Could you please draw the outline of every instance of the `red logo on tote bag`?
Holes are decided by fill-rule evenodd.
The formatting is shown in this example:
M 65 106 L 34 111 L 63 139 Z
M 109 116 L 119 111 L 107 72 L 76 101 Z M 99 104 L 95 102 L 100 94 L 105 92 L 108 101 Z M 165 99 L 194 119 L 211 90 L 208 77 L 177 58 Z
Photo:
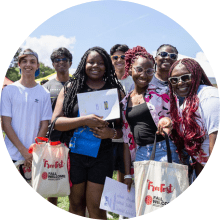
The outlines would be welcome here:
M 146 195 L 145 202 L 147 205 L 151 205 L 152 203 L 152 198 L 149 194 L 147 197 Z
M 45 180 L 46 180 L 48 175 L 47 176 L 47 172 L 43 172 L 42 175 L 42 179 Z

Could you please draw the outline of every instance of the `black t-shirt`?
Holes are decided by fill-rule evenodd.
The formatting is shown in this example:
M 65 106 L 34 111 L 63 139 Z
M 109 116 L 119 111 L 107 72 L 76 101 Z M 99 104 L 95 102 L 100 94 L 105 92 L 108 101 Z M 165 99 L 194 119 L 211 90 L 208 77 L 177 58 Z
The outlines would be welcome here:
M 134 137 L 135 142 L 140 146 L 144 146 L 148 144 L 153 144 L 154 142 L 155 134 L 157 130 L 157 128 L 153 120 L 150 112 L 146 103 L 143 103 L 136 106 L 131 107 L 127 107 L 126 116 L 126 118 L 128 122 Z M 163 136 L 158 134 L 157 138 L 157 142 L 164 140 Z M 129 96 L 127 104 L 129 101 L 130 97 L 131 96 Z
M 106 83 L 105 84 L 101 89 L 91 89 L 86 83 L 84 86 L 81 92 L 80 93 L 90 92 L 102 90 L 112 89 L 112 86 L 110 84 Z M 100 147 L 99 152 L 101 151 L 110 149 L 112 146 L 112 140 L 110 139 L 102 139 Z M 77 117 L 78 113 L 78 104 L 77 102 L 73 109 L 73 113 L 74 117 Z M 69 144 L 70 139 L 72 136 L 74 131 L 72 131 L 72 135 L 69 135 L 68 138 L 65 139 L 65 143 L 68 144 Z M 109 120 L 108 123 L 109 123 L 109 127 L 113 128 L 113 122 L 116 120 Z

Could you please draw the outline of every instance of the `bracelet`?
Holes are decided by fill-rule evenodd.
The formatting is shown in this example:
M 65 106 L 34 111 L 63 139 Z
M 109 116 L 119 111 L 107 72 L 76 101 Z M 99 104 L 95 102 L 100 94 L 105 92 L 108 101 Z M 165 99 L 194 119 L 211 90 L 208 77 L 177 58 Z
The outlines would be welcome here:
M 117 132 L 115 128 L 114 130 L 114 134 L 112 138 L 113 139 L 117 136 Z
M 128 174 L 129 175 L 125 175 L 124 178 L 125 179 L 132 178 L 132 175 Z

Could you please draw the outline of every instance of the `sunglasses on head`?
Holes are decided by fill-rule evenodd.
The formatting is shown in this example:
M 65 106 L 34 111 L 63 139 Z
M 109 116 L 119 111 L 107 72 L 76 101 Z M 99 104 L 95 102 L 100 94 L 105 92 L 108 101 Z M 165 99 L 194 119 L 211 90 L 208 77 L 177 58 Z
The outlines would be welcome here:
M 164 52 L 161 52 L 157 54 L 164 58 L 165 57 L 169 56 L 171 59 L 176 60 L 178 56 L 177 54 L 173 53 Z
M 55 63 L 59 63 L 60 61 L 67 62 L 68 62 L 68 59 L 66 58 L 55 58 L 54 61 Z
M 113 55 L 111 56 L 114 60 L 118 60 L 119 57 L 124 60 L 125 59 L 125 55 L 117 56 L 119 55 Z
M 132 67 L 134 68 L 136 72 L 140 73 L 144 71 L 144 73 L 145 71 L 148 76 L 153 76 L 155 72 L 153 68 L 149 68 L 146 70 L 145 70 L 141 67 Z
M 177 77 L 169 77 L 168 79 L 172 85 L 175 85 L 179 83 L 180 81 L 185 83 L 191 80 L 191 74 L 187 74 Z

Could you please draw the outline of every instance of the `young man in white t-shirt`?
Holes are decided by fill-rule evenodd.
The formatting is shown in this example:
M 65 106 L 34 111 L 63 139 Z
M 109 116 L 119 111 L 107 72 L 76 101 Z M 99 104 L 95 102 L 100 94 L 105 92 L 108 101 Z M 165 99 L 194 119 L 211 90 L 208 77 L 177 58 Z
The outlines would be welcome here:
M 44 88 L 40 85 L 35 82 L 35 76 L 39 71 L 39 65 L 38 56 L 35 52 L 30 49 L 26 49 L 19 57 L 18 63 L 20 68 L 21 74 L 21 79 L 13 84 L 9 85 L 3 89 L 1 97 L 1 110 L 3 130 L 5 131 L 6 135 L 5 139 L 5 143 L 12 160 L 15 162 L 19 160 L 24 160 L 24 165 L 28 167 L 32 167 L 32 154 L 28 153 L 28 149 L 33 142 L 34 144 L 35 137 L 45 137 L 48 127 L 48 123 L 52 116 L 52 111 L 50 99 L 50 93 Z

